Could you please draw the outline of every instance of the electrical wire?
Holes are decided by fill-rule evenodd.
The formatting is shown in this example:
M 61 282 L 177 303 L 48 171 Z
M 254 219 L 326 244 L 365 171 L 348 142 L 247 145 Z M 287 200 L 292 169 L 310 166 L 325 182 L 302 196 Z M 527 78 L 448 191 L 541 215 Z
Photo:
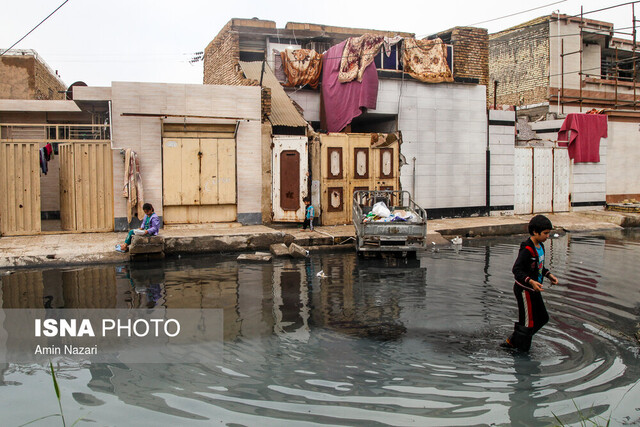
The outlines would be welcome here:
M 0 56 L 2 56 L 30 34 L 54 14 L 68 2 L 70 0 L 66 0 L 39 23 L 26 34 L 7 49 L 4 52 L 0 53 Z
M 525 13 L 540 9 L 557 4 L 562 3 L 568 1 L 566 0 L 562 0 L 558 1 L 541 6 L 514 13 L 491 19 L 474 23 L 472 24 L 466 25 L 469 26 L 473 26 L 486 23 L 495 21 Z

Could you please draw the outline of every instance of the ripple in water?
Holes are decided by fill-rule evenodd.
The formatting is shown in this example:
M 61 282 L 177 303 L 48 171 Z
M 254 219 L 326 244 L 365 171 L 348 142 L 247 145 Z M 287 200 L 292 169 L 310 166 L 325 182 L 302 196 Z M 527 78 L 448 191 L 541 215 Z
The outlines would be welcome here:
M 561 236 L 548 242 L 547 264 L 562 282 L 543 294 L 552 320 L 535 337 L 530 354 L 507 353 L 497 346 L 510 332 L 517 314 L 511 269 L 521 239 L 474 240 L 459 249 L 426 252 L 416 259 L 364 261 L 349 253 L 315 256 L 302 261 L 278 260 L 266 265 L 238 265 L 233 259 L 218 256 L 189 258 L 112 273 L 109 266 L 92 267 L 92 288 L 79 278 L 78 271 L 58 270 L 16 273 L 2 278 L 4 307 L 38 306 L 44 301 L 54 307 L 151 306 L 220 308 L 224 313 L 224 352 L 209 365 L 59 365 L 59 378 L 66 419 L 85 417 L 102 424 L 171 425 L 207 425 L 216 422 L 238 425 L 451 425 L 546 425 L 558 423 L 579 424 L 585 417 L 599 424 L 618 425 L 640 423 L 640 369 L 638 346 L 634 339 L 640 312 L 640 290 L 636 278 L 640 276 L 640 231 L 629 230 L 615 233 Z M 3 365 L 0 398 L 11 409 L 6 422 L 17 425 L 58 411 L 47 371 L 43 366 Z M 88 300 L 84 290 L 102 289 Z M 328 277 L 321 279 L 315 274 L 322 269 Z M 44 402 L 34 408 L 30 401 Z M 42 295 L 42 302 L 30 295 Z

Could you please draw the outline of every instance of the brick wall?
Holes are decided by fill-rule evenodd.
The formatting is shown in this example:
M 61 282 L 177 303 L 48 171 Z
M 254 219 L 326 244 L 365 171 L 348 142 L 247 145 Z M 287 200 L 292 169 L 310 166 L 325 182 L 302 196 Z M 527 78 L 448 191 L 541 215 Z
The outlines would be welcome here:
M 26 58 L 10 56 L 0 57 L 0 99 L 33 99 L 32 92 L 30 85 L 31 77 L 33 73 L 33 58 Z
M 8 55 L 0 58 L 0 99 L 14 99 L 57 100 L 64 99 L 64 94 L 58 92 L 66 90 L 66 88 L 59 78 L 54 74 L 41 62 L 32 55 Z
M 48 69 L 44 64 L 36 60 L 34 64 L 34 83 L 35 99 L 40 100 L 60 100 L 65 99 L 65 93 L 61 93 L 62 91 L 66 91 L 67 87 L 61 82 L 59 78 Z
M 231 20 L 225 26 L 209 44 L 205 49 L 204 58 L 204 73 L 203 83 L 207 84 L 241 86 L 259 86 L 259 82 L 255 80 L 245 78 L 238 64 L 239 58 L 239 34 L 234 28 L 234 24 L 241 23 L 254 23 L 250 20 Z M 263 88 L 261 98 L 262 116 L 263 120 L 271 114 L 271 91 L 267 88 Z M 256 21 L 259 23 L 264 21 Z
M 250 86 L 257 85 L 255 82 L 245 79 L 238 65 L 239 57 L 239 37 L 238 32 L 233 29 L 233 21 L 230 21 L 209 44 L 205 49 L 204 54 L 204 73 L 203 84 L 209 84 Z
M 271 89 L 267 87 L 262 87 L 261 96 L 261 113 L 263 123 L 271 114 Z
M 549 73 L 549 23 L 548 18 L 539 22 L 518 27 L 491 35 L 489 43 L 489 68 L 490 88 L 488 92 L 490 105 L 493 103 L 494 81 L 498 81 L 497 94 L 497 103 L 502 104 L 522 106 L 536 104 L 548 101 Z
M 489 39 L 487 30 L 482 28 L 462 27 L 455 27 L 451 33 L 451 43 L 453 46 L 453 57 L 454 77 L 474 79 L 478 79 L 479 84 L 487 85 L 489 80 Z

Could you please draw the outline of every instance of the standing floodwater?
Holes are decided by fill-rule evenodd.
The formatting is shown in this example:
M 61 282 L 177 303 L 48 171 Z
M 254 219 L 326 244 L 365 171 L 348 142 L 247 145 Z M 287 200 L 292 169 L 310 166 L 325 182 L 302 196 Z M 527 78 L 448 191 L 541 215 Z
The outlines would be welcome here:
M 514 354 L 497 347 L 512 330 L 516 311 L 511 270 L 521 237 L 471 241 L 459 249 L 431 250 L 412 260 L 361 260 L 354 253 L 320 254 L 305 260 L 277 259 L 267 264 L 239 264 L 233 257 L 216 255 L 171 260 L 158 264 L 133 264 L 47 270 L 24 270 L 3 276 L 0 297 L 3 308 L 140 308 L 151 307 L 220 309 L 224 347 L 205 364 L 83 364 L 54 357 L 65 417 L 69 424 L 81 417 L 95 425 L 201 425 L 222 424 L 279 426 L 289 423 L 296 425 L 550 425 L 579 423 L 588 417 L 603 426 L 640 423 L 640 359 L 635 335 L 640 321 L 640 230 L 610 233 L 560 236 L 547 241 L 547 265 L 558 277 L 562 285 L 546 290 L 545 299 L 551 320 L 536 336 L 529 354 Z M 47 368 L 38 365 L 0 364 L 0 405 L 3 425 L 19 425 L 60 411 Z M 10 340 L 0 327 L 0 350 Z M 51 425 L 59 421 L 49 417 L 32 425 Z

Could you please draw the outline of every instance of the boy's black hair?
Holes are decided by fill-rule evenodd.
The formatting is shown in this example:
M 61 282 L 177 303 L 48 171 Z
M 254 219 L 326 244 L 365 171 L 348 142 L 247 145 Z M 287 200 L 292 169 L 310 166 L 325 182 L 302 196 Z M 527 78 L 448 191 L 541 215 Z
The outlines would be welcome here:
M 535 233 L 540 233 L 545 230 L 551 230 L 553 227 L 551 222 L 546 216 L 542 215 L 535 215 L 530 221 L 528 225 L 528 230 L 530 235 L 533 235 L 535 231 Z
M 303 202 L 307 203 L 305 202 L 307 202 L 311 203 L 311 199 L 307 197 L 306 196 L 303 200 Z
M 144 203 L 143 206 L 143 210 L 149 210 L 154 211 L 154 209 L 152 205 L 153 204 L 148 203 Z

